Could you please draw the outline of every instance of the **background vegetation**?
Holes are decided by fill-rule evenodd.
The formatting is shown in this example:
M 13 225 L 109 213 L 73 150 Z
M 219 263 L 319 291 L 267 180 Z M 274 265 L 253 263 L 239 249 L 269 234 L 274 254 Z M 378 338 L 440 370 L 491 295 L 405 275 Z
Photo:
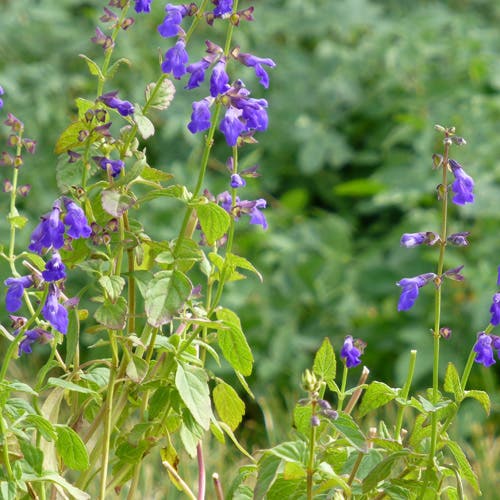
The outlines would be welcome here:
M 478 331 L 486 326 L 499 258 L 500 143 L 497 130 L 500 114 L 499 3 L 485 0 L 428 1 L 354 0 L 255 0 L 255 25 L 242 24 L 235 38 L 257 55 L 273 58 L 279 65 L 272 71 L 269 98 L 270 130 L 261 137 L 260 147 L 242 160 L 249 165 L 259 162 L 263 175 L 252 194 L 268 199 L 270 230 L 241 227 L 237 245 L 266 277 L 263 285 L 252 279 L 235 284 L 230 306 L 237 309 L 257 359 L 251 386 L 259 403 L 250 407 L 246 431 L 257 446 L 284 435 L 276 423 L 296 399 L 301 371 L 311 363 L 312 354 L 327 335 L 338 348 L 346 333 L 364 339 L 368 345 L 364 361 L 375 378 L 400 385 L 411 347 L 418 349 L 416 383 L 430 375 L 432 294 L 423 292 L 412 312 L 396 312 L 399 291 L 394 283 L 401 278 L 435 270 L 436 255 L 433 248 L 418 252 L 399 248 L 401 233 L 437 229 L 431 154 L 439 149 L 439 137 L 432 124 L 455 125 L 468 142 L 456 158 L 476 181 L 477 203 L 460 209 L 452 223 L 452 231 L 471 231 L 470 247 L 450 251 L 447 267 L 465 264 L 466 283 L 446 286 L 444 320 L 454 332 L 444 348 L 444 357 L 464 362 Z M 31 219 L 18 245 L 24 245 L 39 216 L 47 211 L 56 195 L 54 143 L 75 112 L 74 97 L 93 97 L 84 62 L 77 54 L 97 56 L 100 49 L 89 42 L 104 3 L 99 0 L 0 0 L 0 83 L 7 92 L 8 108 L 26 123 L 26 134 L 38 141 L 38 153 L 23 169 L 21 179 L 34 187 L 22 208 Z M 156 167 L 174 173 L 182 182 L 189 178 L 188 160 L 199 142 L 186 129 L 191 103 L 199 95 L 184 92 L 180 83 L 174 106 L 155 118 L 161 133 L 148 147 Z M 163 16 L 162 2 L 155 1 L 152 15 L 141 18 L 141 30 L 133 28 L 117 50 L 135 63 L 117 76 L 122 97 L 137 101 L 143 91 L 135 82 L 154 80 L 158 72 L 157 51 L 165 52 L 169 43 L 157 37 L 156 28 Z M 474 403 L 462 415 L 462 437 L 474 441 L 488 434 L 493 446 L 476 446 L 479 459 L 494 471 L 494 426 L 498 421 L 498 367 L 475 367 L 470 383 L 490 392 L 495 413 L 477 437 L 485 416 Z M 155 225 L 160 236 L 171 237 L 180 223 L 173 207 L 160 200 L 142 223 Z M 211 165 L 210 190 L 224 191 L 227 175 L 222 175 L 228 149 L 222 145 Z M 192 60 L 202 53 L 204 35 L 192 44 Z M 6 220 L 0 217 L 0 240 L 6 235 Z M 7 197 L 0 199 L 0 212 L 7 213 Z M 82 338 L 90 345 L 96 340 L 89 334 Z M 0 269 L 0 279 L 7 277 L 8 269 Z M 19 360 L 19 369 L 30 370 Z

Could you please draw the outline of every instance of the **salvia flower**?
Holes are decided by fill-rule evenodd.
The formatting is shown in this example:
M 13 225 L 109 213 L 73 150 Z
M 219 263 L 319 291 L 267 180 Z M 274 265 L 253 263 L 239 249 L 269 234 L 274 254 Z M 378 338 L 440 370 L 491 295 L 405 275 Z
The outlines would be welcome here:
M 187 127 L 191 133 L 195 133 L 201 131 L 207 130 L 210 126 L 211 122 L 210 123 L 211 117 L 210 106 L 212 99 L 208 97 L 200 101 L 193 102 L 192 107 L 191 121 L 188 123 Z
M 213 2 L 216 6 L 213 11 L 213 15 L 216 17 L 225 17 L 231 14 L 232 13 L 233 5 L 233 0 L 212 0 Z
M 452 185 L 452 190 L 455 195 L 452 200 L 456 205 L 463 205 L 467 203 L 474 203 L 474 197 L 473 191 L 474 187 L 474 180 L 468 175 L 467 175 L 459 163 L 452 159 L 449 159 L 449 164 L 455 177 L 455 180 Z
M 186 71 L 191 75 L 185 89 L 193 89 L 199 87 L 203 82 L 205 78 L 205 73 L 210 65 L 210 61 L 204 58 L 199 61 L 191 64 L 186 67 Z
M 420 288 L 436 278 L 437 275 L 433 273 L 428 273 L 410 278 L 404 278 L 395 284 L 402 288 L 400 298 L 398 304 L 398 311 L 409 310 L 414 304 L 418 296 Z
M 242 111 L 235 108 L 231 106 L 226 111 L 224 119 L 221 122 L 219 126 L 220 131 L 225 135 L 226 141 L 229 146 L 236 146 L 238 138 L 242 132 L 246 130 L 245 124 L 240 118 L 242 115 Z
M 64 219 L 64 224 L 68 226 L 67 235 L 75 239 L 80 238 L 88 238 L 91 234 L 92 231 L 82 208 L 78 206 L 75 202 L 70 199 L 65 197 L 63 200 L 66 208 L 66 215 Z
M 104 50 L 107 50 L 113 47 L 114 45 L 113 39 L 109 36 L 105 35 L 97 26 L 95 30 L 96 35 L 95 36 L 91 38 L 91 41 L 96 44 L 102 46 Z
M 49 292 L 45 303 L 42 310 L 42 314 L 46 321 L 50 323 L 53 328 L 64 334 L 67 334 L 68 322 L 68 313 L 64 306 L 59 303 L 60 290 L 55 284 L 51 283 L 49 286 Z
M 500 322 L 500 293 L 496 293 L 495 295 L 494 293 L 492 304 L 490 308 L 491 318 L 490 323 L 495 326 L 497 326 Z
M 190 12 L 190 5 L 175 5 L 168 3 L 165 8 L 166 15 L 162 23 L 158 27 L 158 31 L 161 36 L 165 38 L 177 36 L 179 32 L 181 23 L 183 18 Z
M 6 310 L 9 312 L 15 312 L 19 310 L 22 305 L 22 297 L 25 289 L 31 287 L 33 284 L 33 280 L 31 276 L 24 276 L 19 278 L 9 278 L 4 281 L 4 285 L 8 287 L 6 295 Z
M 237 188 L 243 187 L 246 185 L 246 181 L 238 174 L 232 174 L 231 177 L 231 181 L 230 183 L 231 187 L 236 189 Z
M 65 229 L 63 223 L 60 219 L 60 212 L 61 212 L 58 201 L 54 205 L 52 210 L 49 214 L 42 216 L 41 221 L 32 233 L 30 240 L 29 250 L 36 253 L 41 254 L 44 248 L 49 248 L 60 249 L 64 244 L 64 233 Z
M 361 361 L 360 357 L 362 353 L 360 349 L 357 346 L 352 336 L 349 335 L 345 337 L 343 346 L 341 350 L 341 356 L 344 360 L 347 368 L 351 368 L 360 365 Z
M 265 65 L 271 68 L 275 68 L 276 64 L 272 59 L 268 58 L 261 58 L 248 53 L 238 53 L 237 59 L 243 64 L 248 67 L 253 67 L 256 75 L 259 79 L 259 83 L 265 88 L 269 88 L 269 77 L 266 71 L 264 70 L 263 65 Z
M 210 93 L 212 97 L 216 97 L 221 94 L 224 94 L 229 88 L 229 77 L 226 71 L 226 62 L 225 58 L 221 58 L 215 65 L 212 71 L 210 82 Z
M 124 167 L 124 162 L 121 160 L 112 160 L 105 157 L 93 157 L 93 160 L 96 161 L 99 166 L 104 170 L 110 173 L 113 178 L 117 177 L 121 172 Z
M 54 252 L 52 258 L 45 264 L 45 270 L 41 273 L 45 281 L 50 282 L 58 281 L 62 279 L 66 278 L 65 266 L 62 261 L 60 254 L 58 252 Z
M 412 248 L 424 244 L 431 246 L 440 241 L 439 235 L 433 232 L 419 232 L 417 233 L 404 233 L 401 238 L 400 241 L 401 246 L 408 248 Z
M 468 242 L 467 237 L 469 236 L 470 232 L 460 232 L 458 233 L 454 233 L 450 235 L 447 239 L 448 242 L 457 246 L 468 246 Z
M 135 6 L 134 8 L 137 13 L 149 13 L 151 10 L 151 6 L 152 0 L 135 0 Z
M 477 340 L 472 350 L 476 353 L 475 362 L 482 364 L 486 367 L 492 366 L 495 362 L 493 355 L 493 349 L 492 345 L 493 341 L 491 337 L 484 332 L 480 332 L 478 335 Z
M 4 104 L 3 100 L 2 99 L 1 97 L 0 100 L 0 109 L 2 109 Z M 4 90 L 0 85 L 0 96 L 3 95 L 4 95 Z
M 242 214 L 250 216 L 250 224 L 257 225 L 261 225 L 263 229 L 267 229 L 268 225 L 267 220 L 261 210 L 266 207 L 266 200 L 262 199 L 254 200 L 240 200 L 239 197 L 235 197 L 235 204 L 233 207 L 232 195 L 227 190 L 218 195 L 216 200 L 222 208 L 232 215 L 238 220 Z
M 185 41 L 181 39 L 171 48 L 166 52 L 161 68 L 164 73 L 172 73 L 175 79 L 179 79 L 187 72 L 186 67 L 189 57 L 185 48 Z
M 37 342 L 41 344 L 47 344 L 53 339 L 53 335 L 46 331 L 41 328 L 37 328 L 26 331 L 23 339 L 20 343 L 18 349 L 18 354 L 19 356 L 23 353 L 29 354 L 32 353 L 31 345 Z
M 126 100 L 122 100 L 117 97 L 118 91 L 114 91 L 103 94 L 97 99 L 102 102 L 107 106 L 118 111 L 121 115 L 125 117 L 134 114 L 134 108 L 133 104 Z

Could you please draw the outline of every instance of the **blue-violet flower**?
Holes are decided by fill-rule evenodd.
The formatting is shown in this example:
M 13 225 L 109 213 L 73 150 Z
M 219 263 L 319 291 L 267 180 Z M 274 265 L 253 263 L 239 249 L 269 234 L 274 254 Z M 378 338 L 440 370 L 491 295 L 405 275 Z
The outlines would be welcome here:
M 48 282 L 58 281 L 62 279 L 66 278 L 65 266 L 58 252 L 54 252 L 52 258 L 45 264 L 45 269 L 42 273 L 44 280 Z
M 44 248 L 50 248 L 51 246 L 55 249 L 61 248 L 64 244 L 64 233 L 65 229 L 63 223 L 60 219 L 60 213 L 61 211 L 58 202 L 55 203 L 51 212 L 41 217 L 41 221 L 33 232 L 30 239 L 29 250 L 36 253 L 41 254 Z
M 497 326 L 500 322 L 500 293 L 496 293 L 493 297 L 493 301 L 491 306 L 490 308 L 491 318 L 490 323 L 495 326 Z
M 396 283 L 396 285 L 402 288 L 400 298 L 398 304 L 398 311 L 408 310 L 413 306 L 418 296 L 420 288 L 438 276 L 433 273 L 427 273 L 411 278 L 405 278 Z
M 67 334 L 68 322 L 68 313 L 64 306 L 59 303 L 59 298 L 60 292 L 58 287 L 52 283 L 49 286 L 49 292 L 45 303 L 42 310 L 42 315 L 51 325 L 55 329 L 64 334 Z
M 231 177 L 231 181 L 230 183 L 231 187 L 236 189 L 237 188 L 243 187 L 246 185 L 246 181 L 238 174 L 232 174 Z
M 18 355 L 20 356 L 23 352 L 27 354 L 32 353 L 31 345 L 36 342 L 43 344 L 49 343 L 53 339 L 53 335 L 46 331 L 41 328 L 34 328 L 36 329 L 26 331 L 23 339 L 20 343 L 18 347 Z
M 151 6 L 152 0 L 135 0 L 135 10 L 138 14 L 139 13 L 143 12 L 148 13 L 151 11 Z
M 181 39 L 173 47 L 168 50 L 165 54 L 164 60 L 161 66 L 163 73 L 172 73 L 176 79 L 180 79 L 187 71 L 185 66 L 188 61 L 189 57 L 185 49 L 185 42 Z
M 276 63 L 272 59 L 268 58 L 261 58 L 248 53 L 238 53 L 237 59 L 243 64 L 248 67 L 253 67 L 256 75 L 259 79 L 259 83 L 265 88 L 269 88 L 269 77 L 266 71 L 264 70 L 263 65 L 269 66 L 271 68 L 275 67 Z
M 206 71 L 210 65 L 210 62 L 204 58 L 199 61 L 191 64 L 187 66 L 186 71 L 191 74 L 191 75 L 185 89 L 191 89 L 199 87 L 204 80 Z
M 92 232 L 84 212 L 75 202 L 68 198 L 64 198 L 64 202 L 66 210 L 66 215 L 64 219 L 64 224 L 68 226 L 67 235 L 75 239 L 80 238 L 88 238 Z
M 16 312 L 22 305 L 22 297 L 25 289 L 31 287 L 33 284 L 33 280 L 31 276 L 24 276 L 19 278 L 9 278 L 4 281 L 4 285 L 8 287 L 5 300 L 6 304 L 6 310 L 9 312 Z
M 128 101 L 121 100 L 117 97 L 118 91 L 113 91 L 102 95 L 97 99 L 102 102 L 107 106 L 118 111 L 121 115 L 125 117 L 134 114 L 134 108 L 133 104 Z
M 226 62 L 225 58 L 221 58 L 215 65 L 212 71 L 210 82 L 210 93 L 212 97 L 216 97 L 221 94 L 224 94 L 229 88 L 229 77 L 226 72 Z
M 231 14 L 232 12 L 233 4 L 233 0 L 212 0 L 212 1 L 216 6 L 214 10 L 213 11 L 213 15 L 217 17 L 223 17 Z
M 351 368 L 356 366 L 361 363 L 360 355 L 361 357 L 361 350 L 354 344 L 356 344 L 352 336 L 349 335 L 345 337 L 343 346 L 341 350 L 341 357 L 344 358 L 345 362 L 347 368 Z
M 461 205 L 474 202 L 474 196 L 473 192 L 474 186 L 474 180 L 468 175 L 467 175 L 459 163 L 452 159 L 450 159 L 449 164 L 455 177 L 455 180 L 452 185 L 452 190 L 455 194 L 452 200 L 455 204 Z
M 182 20 L 189 12 L 190 10 L 189 6 L 185 5 L 174 5 L 170 3 L 166 5 L 165 10 L 167 12 L 166 16 L 163 21 L 158 27 L 158 31 L 161 36 L 166 38 L 171 37 L 177 36 L 179 31 Z
M 200 101 L 196 101 L 192 103 L 192 109 L 191 120 L 187 126 L 188 130 L 193 134 L 200 131 L 207 130 L 210 126 L 211 113 L 210 112 L 210 106 L 211 98 L 207 97 Z
M 486 367 L 492 366 L 495 362 L 493 355 L 492 338 L 484 332 L 480 332 L 478 336 L 477 340 L 472 350 L 476 353 L 475 362 L 482 364 Z

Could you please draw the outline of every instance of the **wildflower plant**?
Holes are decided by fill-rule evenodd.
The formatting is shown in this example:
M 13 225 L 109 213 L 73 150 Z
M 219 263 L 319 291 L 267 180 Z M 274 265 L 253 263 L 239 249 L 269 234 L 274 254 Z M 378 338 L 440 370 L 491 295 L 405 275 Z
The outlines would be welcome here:
M 206 476 L 202 444 L 209 432 L 222 442 L 226 436 L 240 447 L 234 433 L 246 410 L 238 391 L 207 368 L 207 361 L 230 366 L 245 391 L 252 394 L 245 380 L 253 371 L 253 356 L 236 313 L 222 305 L 225 283 L 245 278 L 248 273 L 260 278 L 258 270 L 244 257 L 234 253 L 237 225 L 248 223 L 266 230 L 265 199 L 241 199 L 246 182 L 255 177 L 256 168 L 240 171 L 240 155 L 247 155 L 268 124 L 266 99 L 251 97 L 250 87 L 258 84 L 267 89 L 273 60 L 241 52 L 234 39 L 240 23 L 253 22 L 253 7 L 239 9 L 238 0 L 159 5 L 160 1 L 109 0 L 90 41 L 102 49 L 101 61 L 80 55 L 95 82 L 95 94 L 75 99 L 76 118 L 62 132 L 54 148 L 58 158 L 55 172 L 61 193 L 48 208 L 42 209 L 35 225 L 17 210 L 19 198 L 30 190 L 20 184 L 26 154 L 35 154 L 36 142 L 24 136 L 25 126 L 10 110 L 7 88 L 0 87 L 2 121 L 10 132 L 0 162 L 11 175 L 8 183 L 10 239 L 0 252 L 11 273 L 5 280 L 5 307 L 12 321 L 0 329 L 8 346 L 0 370 L 2 467 L 0 489 L 2 498 L 69 496 L 76 499 L 105 498 L 125 487 L 128 498 L 137 498 L 143 459 L 156 452 L 156 462 L 174 486 L 193 498 L 192 487 L 180 475 L 178 464 L 182 454 L 198 460 L 198 498 L 205 498 Z M 175 80 L 182 80 L 183 92 L 205 85 L 207 97 L 193 104 L 191 118 L 186 115 L 186 130 L 198 135 L 202 148 L 192 186 L 176 184 L 171 174 L 149 163 L 145 148 L 156 132 L 151 114 L 167 112 L 176 92 Z M 115 57 L 115 49 L 129 30 L 145 29 L 141 21 L 155 8 L 165 8 L 165 18 L 158 28 L 158 42 L 164 47 L 156 82 L 143 82 L 144 100 L 133 103 L 113 85 L 112 77 L 131 61 Z M 153 228 L 142 227 L 141 217 L 150 202 L 158 199 L 172 199 L 178 203 L 177 236 L 170 240 L 158 239 Z M 206 172 L 213 145 L 221 139 L 226 143 L 228 160 L 227 191 L 213 195 L 205 187 Z M 50 348 L 33 387 L 9 377 L 9 366 L 25 362 L 44 343 Z M 192 34 L 204 25 L 226 26 L 223 40 L 206 40 L 206 56 L 199 62 L 189 61 Z M 104 348 L 104 357 L 82 351 L 81 335 L 98 335 L 96 346 Z M 255 82 L 244 82 L 237 76 L 241 65 L 255 69 Z M 17 250 L 16 236 L 31 231 L 28 247 Z M 76 270 L 89 276 L 83 288 L 75 291 Z

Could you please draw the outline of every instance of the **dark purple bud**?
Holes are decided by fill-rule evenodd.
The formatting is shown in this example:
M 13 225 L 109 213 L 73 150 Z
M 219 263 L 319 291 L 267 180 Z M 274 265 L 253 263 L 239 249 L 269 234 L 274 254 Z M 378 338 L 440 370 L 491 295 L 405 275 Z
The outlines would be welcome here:
M 126 30 L 132 26 L 135 22 L 134 18 L 130 17 L 128 18 L 127 18 L 121 23 L 120 27 L 124 30 Z
M 424 244 L 426 241 L 426 232 L 420 232 L 416 233 L 404 233 L 401 238 L 400 241 L 401 246 L 408 248 L 412 248 Z
M 117 232 L 119 229 L 119 224 L 118 219 L 114 218 L 111 218 L 106 225 L 106 229 L 111 232 Z
M 67 151 L 69 158 L 68 162 L 70 163 L 74 163 L 78 161 L 81 157 L 82 155 L 74 151 L 70 150 Z
M 31 189 L 31 185 L 29 184 L 25 184 L 27 185 L 22 185 L 18 187 L 17 191 L 20 196 L 24 197 L 28 196 L 29 193 Z
M 477 339 L 476 343 L 473 348 L 473 350 L 476 354 L 474 362 L 482 364 L 486 367 L 492 366 L 495 362 L 493 355 L 492 338 L 484 332 L 480 332 Z
M 456 205 L 463 205 L 467 203 L 474 203 L 474 197 L 473 191 L 474 187 L 474 182 L 472 178 L 467 175 L 459 163 L 452 159 L 449 159 L 449 164 L 455 177 L 455 180 L 452 185 L 452 190 L 455 195 L 452 200 Z
M 495 326 L 497 326 L 500 322 L 500 293 L 496 293 L 495 295 L 494 293 L 492 304 L 490 308 L 491 318 L 490 323 Z
M 88 138 L 90 134 L 88 130 L 87 130 L 84 129 L 79 131 L 78 136 L 77 138 L 79 142 L 83 142 Z
M 321 399 L 320 398 L 317 402 L 320 407 L 325 410 L 327 410 L 331 409 L 331 406 L 329 402 L 325 400 Z
M 451 139 L 453 143 L 459 146 L 466 145 L 466 140 L 462 137 L 456 136 L 452 136 Z
M 95 134 L 98 134 L 103 136 L 104 137 L 111 137 L 110 129 L 112 124 L 112 122 L 108 122 L 108 123 L 98 126 L 97 126 L 91 131 Z
M 36 342 L 43 344 L 47 344 L 53 339 L 53 335 L 46 331 L 41 328 L 37 328 L 26 331 L 23 339 L 20 343 L 18 347 L 18 353 L 19 357 L 22 353 L 30 354 L 32 351 L 31 345 Z
M 120 9 L 121 10 L 124 8 L 128 1 L 129 0 L 110 0 L 109 2 L 109 6 L 112 7 L 116 7 Z
M 452 332 L 451 328 L 447 327 L 441 327 L 439 331 L 441 337 L 447 340 L 450 338 L 451 338 Z
M 36 141 L 35 141 L 31 139 L 25 138 L 22 142 L 25 148 L 30 154 L 34 154 L 36 150 Z
M 12 191 L 13 186 L 10 180 L 6 179 L 3 182 L 3 192 L 7 193 Z
M 361 357 L 361 350 L 356 347 L 354 340 L 352 336 L 349 335 L 345 337 L 343 346 L 341 352 L 341 357 L 343 358 L 347 368 L 351 368 L 356 366 L 361 363 L 360 355 Z
M 18 156 L 15 156 L 13 164 L 14 167 L 17 168 L 21 167 L 23 164 L 23 160 L 21 156 L 20 155 L 16 155 Z
M 311 426 L 314 427 L 318 427 L 320 424 L 320 420 L 318 416 L 317 415 L 313 415 L 311 418 Z
M 10 127 L 13 132 L 19 132 L 23 131 L 24 127 L 24 124 L 11 113 L 7 113 L 7 118 L 4 122 L 4 124 Z
M 26 324 L 27 320 L 27 318 L 20 316 L 12 315 L 8 315 L 11 320 L 11 327 L 16 330 L 21 328 Z
M 457 246 L 466 246 L 469 244 L 467 240 L 468 235 L 469 236 L 470 232 L 461 232 L 457 233 L 454 233 L 450 235 L 447 239 L 448 242 Z
M 16 147 L 19 141 L 19 137 L 18 136 L 14 134 L 10 134 L 8 137 L 7 141 L 7 145 L 11 147 Z
M 334 410 L 328 409 L 322 411 L 323 415 L 332 420 L 337 420 L 338 418 L 338 412 Z
M 231 181 L 230 183 L 231 187 L 235 189 L 238 188 L 242 187 L 246 185 L 246 181 L 238 174 L 232 174 L 231 177 Z
M 103 47 L 104 51 L 114 46 L 114 43 L 111 37 L 106 35 L 97 27 L 96 27 L 95 31 L 96 35 L 90 39 L 92 42 Z
M 118 17 L 116 14 L 106 7 L 104 7 L 104 14 L 99 18 L 101 22 L 105 23 L 116 20 Z
M 16 312 L 22 305 L 22 297 L 25 289 L 31 287 L 33 284 L 33 280 L 31 276 L 24 276 L 19 278 L 9 278 L 4 281 L 4 285 L 8 287 L 5 300 L 6 302 L 6 310 L 9 312 Z
M 98 122 L 103 123 L 106 121 L 107 117 L 107 111 L 104 109 L 98 109 L 94 111 L 94 114 Z
M 166 52 L 161 68 L 164 73 L 172 73 L 175 79 L 179 79 L 187 72 L 186 65 L 189 59 L 188 55 L 185 49 L 185 44 L 184 40 L 180 39 L 175 45 Z
M 465 279 L 463 275 L 460 274 L 464 266 L 465 265 L 462 265 L 455 268 L 448 270 L 447 271 L 443 273 L 443 277 L 446 277 L 455 281 L 462 281 Z
M 398 311 L 408 310 L 414 305 L 419 293 L 419 289 L 437 277 L 437 275 L 433 273 L 428 273 L 410 278 L 404 278 L 395 284 L 402 288 L 400 298 L 398 304 Z

